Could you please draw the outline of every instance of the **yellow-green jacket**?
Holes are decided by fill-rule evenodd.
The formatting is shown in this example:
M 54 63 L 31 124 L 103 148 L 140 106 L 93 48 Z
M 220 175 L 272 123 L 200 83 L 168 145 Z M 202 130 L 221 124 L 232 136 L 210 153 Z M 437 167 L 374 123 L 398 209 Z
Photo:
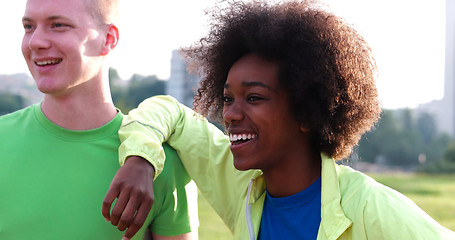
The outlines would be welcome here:
M 233 158 L 229 148 L 230 144 L 228 137 L 202 117 L 169 96 L 151 97 L 141 103 L 137 109 L 131 111 L 124 121 L 119 133 L 123 142 L 119 150 L 121 164 L 127 156 L 136 155 L 146 158 L 155 166 L 157 176 L 163 168 L 164 154 L 160 143 L 165 141 L 177 151 L 190 177 L 193 178 L 201 192 L 233 233 L 235 239 L 256 239 L 261 220 L 265 191 L 265 184 L 261 170 L 237 171 L 233 165 Z M 346 166 L 338 165 L 331 159 L 322 154 L 321 191 L 321 220 L 317 240 L 347 239 L 358 240 L 362 239 L 413 240 L 420 239 L 425 240 L 448 239 L 455 240 L 455 233 L 440 225 L 405 196 L 377 182 L 371 178 Z

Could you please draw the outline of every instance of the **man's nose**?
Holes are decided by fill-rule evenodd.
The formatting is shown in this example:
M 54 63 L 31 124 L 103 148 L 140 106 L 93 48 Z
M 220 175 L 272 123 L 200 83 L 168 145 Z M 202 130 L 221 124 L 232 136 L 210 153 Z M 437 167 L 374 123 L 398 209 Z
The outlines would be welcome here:
M 30 50 L 33 50 L 46 49 L 50 47 L 51 43 L 47 34 L 45 30 L 41 28 L 36 28 L 32 33 L 28 33 L 30 34 L 28 41 L 28 46 Z

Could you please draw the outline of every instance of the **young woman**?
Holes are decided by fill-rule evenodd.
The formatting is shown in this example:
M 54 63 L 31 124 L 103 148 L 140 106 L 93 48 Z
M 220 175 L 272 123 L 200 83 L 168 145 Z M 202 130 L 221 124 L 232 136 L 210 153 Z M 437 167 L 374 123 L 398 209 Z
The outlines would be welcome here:
M 203 77 L 194 105 L 204 115 L 223 120 L 228 137 L 201 117 L 169 97 L 155 97 L 147 100 L 131 112 L 120 132 L 123 142 L 120 151 L 121 159 L 138 155 L 153 161 L 158 175 L 163 161 L 157 149 L 164 140 L 177 150 L 186 169 L 204 195 L 234 234 L 235 239 L 361 239 L 454 239 L 454 233 L 441 226 L 403 195 L 346 166 L 337 165 L 335 161 L 348 157 L 363 133 L 369 130 L 379 118 L 380 109 L 375 82 L 376 67 L 370 49 L 362 37 L 340 18 L 320 9 L 312 2 L 290 2 L 273 5 L 260 1 L 246 3 L 233 1 L 230 6 L 213 10 L 214 20 L 210 34 L 201 40 L 199 45 L 185 50 Z

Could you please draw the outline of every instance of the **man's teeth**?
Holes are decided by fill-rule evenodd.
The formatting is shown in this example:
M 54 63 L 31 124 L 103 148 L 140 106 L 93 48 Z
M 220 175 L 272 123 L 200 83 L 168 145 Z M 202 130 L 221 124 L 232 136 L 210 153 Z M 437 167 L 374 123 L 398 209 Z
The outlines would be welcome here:
M 36 64 L 40 66 L 51 65 L 56 64 L 62 61 L 59 59 L 54 59 L 52 60 L 47 60 L 41 61 L 37 61 Z
M 231 134 L 229 135 L 230 139 L 231 142 L 241 140 L 249 140 L 254 138 L 257 136 L 254 134 Z

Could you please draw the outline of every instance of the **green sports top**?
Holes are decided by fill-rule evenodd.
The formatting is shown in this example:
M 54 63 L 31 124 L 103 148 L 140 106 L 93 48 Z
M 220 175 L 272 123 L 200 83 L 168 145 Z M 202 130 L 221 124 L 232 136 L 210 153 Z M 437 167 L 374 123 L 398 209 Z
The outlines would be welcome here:
M 53 239 L 79 240 L 84 239 L 121 239 L 123 234 L 116 227 L 105 221 L 101 213 L 102 201 L 116 172 L 120 166 L 118 162 L 118 149 L 120 142 L 117 133 L 124 116 L 119 112 L 116 117 L 103 127 L 86 131 L 72 131 L 64 129 L 54 124 L 46 118 L 37 104 L 13 113 L 0 117 L 0 154 L 0 240 Z M 167 236 L 183 234 L 191 231 L 185 188 L 190 179 L 181 164 L 175 151 L 167 145 L 164 145 L 167 160 L 163 172 L 154 182 L 155 202 L 144 226 L 150 226 L 152 231 L 159 235 Z M 133 239 L 142 239 L 146 227 L 142 227 Z

